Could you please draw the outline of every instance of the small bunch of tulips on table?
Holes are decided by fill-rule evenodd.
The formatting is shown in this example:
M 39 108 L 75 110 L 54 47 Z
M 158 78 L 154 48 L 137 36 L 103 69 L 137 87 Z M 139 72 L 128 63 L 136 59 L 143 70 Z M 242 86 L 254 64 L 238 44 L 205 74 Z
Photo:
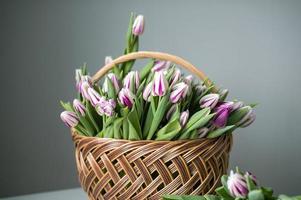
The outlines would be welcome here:
M 255 119 L 255 115 L 253 109 L 253 105 L 249 105 L 239 101 L 230 101 L 226 100 L 228 90 L 223 89 L 217 90 L 214 85 L 206 85 L 202 82 L 194 80 L 192 75 L 184 76 L 180 69 L 175 65 L 167 61 L 150 59 L 145 66 L 138 70 L 132 70 L 135 61 L 129 61 L 115 66 L 106 76 L 101 85 L 92 83 L 91 78 L 88 74 L 86 66 L 76 69 L 76 88 L 78 92 L 78 97 L 71 102 L 61 103 L 65 110 L 61 114 L 61 119 L 67 126 L 75 129 L 78 133 L 86 136 L 132 140 L 174 140 L 204 138 L 213 138 L 225 134 L 233 132 L 237 127 L 246 127 L 252 123 Z M 132 14 L 127 34 L 126 47 L 124 51 L 125 54 L 138 51 L 139 37 L 144 33 L 144 18 L 141 14 L 136 17 Z M 106 57 L 105 64 L 112 62 L 112 57 Z

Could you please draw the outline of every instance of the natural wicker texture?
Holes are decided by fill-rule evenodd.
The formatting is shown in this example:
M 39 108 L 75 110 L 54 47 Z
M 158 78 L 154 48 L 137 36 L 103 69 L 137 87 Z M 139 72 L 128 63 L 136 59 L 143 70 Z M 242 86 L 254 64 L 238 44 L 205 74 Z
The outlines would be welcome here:
M 72 129 L 72 135 L 76 150 L 76 160 L 80 182 L 83 188 L 88 194 L 90 200 L 129 199 L 137 200 L 148 199 L 160 199 L 160 196 L 166 194 L 190 194 L 194 195 L 201 194 L 213 193 L 215 189 L 220 183 L 221 176 L 226 173 L 228 166 L 229 155 L 232 144 L 232 134 L 212 139 L 206 139 L 170 141 L 155 141 L 149 140 L 133 141 L 81 136 Z M 207 86 L 211 85 L 211 81 L 206 76 L 203 72 L 187 61 L 179 57 L 169 54 L 158 52 L 140 51 L 121 56 L 103 67 L 92 77 L 92 81 L 95 83 L 116 65 L 130 60 L 144 58 L 152 58 L 162 60 L 168 60 L 176 64 L 185 68 L 202 79 Z M 214 87 L 212 91 L 218 91 Z
M 131 199 L 135 200 L 150 199 L 160 199 L 160 196 L 166 194 L 203 194 L 212 193 L 220 183 L 221 176 L 226 173 L 228 166 L 229 154 L 232 143 L 232 135 L 228 135 L 212 139 L 206 139 L 170 141 L 149 141 L 145 140 L 137 141 L 120 140 L 104 138 L 98 138 L 81 136 L 74 132 L 71 134 L 76 147 L 76 159 L 80 182 L 83 188 L 88 194 L 90 200 L 113 199 Z

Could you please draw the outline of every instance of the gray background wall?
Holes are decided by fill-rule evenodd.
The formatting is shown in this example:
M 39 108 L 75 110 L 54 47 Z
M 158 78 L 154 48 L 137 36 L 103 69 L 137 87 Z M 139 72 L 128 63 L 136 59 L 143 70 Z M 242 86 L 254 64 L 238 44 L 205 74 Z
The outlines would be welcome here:
M 72 143 L 69 132 L 59 119 L 60 108 L 59 99 L 72 100 L 75 93 L 72 87 L 74 83 L 74 69 L 87 61 L 92 74 L 101 66 L 106 55 L 117 56 L 121 54 L 125 43 L 124 39 L 130 11 L 144 14 L 146 18 L 146 29 L 141 41 L 141 49 L 163 51 L 182 56 L 201 68 L 214 80 L 223 86 L 231 89 L 231 97 L 261 103 L 256 109 L 258 118 L 255 124 L 249 128 L 238 130 L 235 136 L 235 142 L 231 157 L 231 166 L 239 166 L 256 174 L 262 184 L 273 187 L 277 193 L 297 194 L 301 192 L 301 126 L 300 107 L 301 93 L 300 85 L 301 81 L 301 1 L 283 0 L 243 1 L 239 0 L 223 1 L 106 1 L 0 1 L 0 25 L 1 95 L 0 184 L 0 196 L 14 195 L 67 188 L 78 187 Z

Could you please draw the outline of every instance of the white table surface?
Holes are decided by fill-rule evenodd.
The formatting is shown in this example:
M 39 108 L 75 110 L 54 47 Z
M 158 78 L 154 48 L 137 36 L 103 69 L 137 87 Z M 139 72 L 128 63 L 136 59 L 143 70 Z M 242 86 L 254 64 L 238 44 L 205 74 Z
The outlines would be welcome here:
M 76 189 L 71 189 L 56 191 L 48 192 L 33 194 L 26 195 L 13 197 L 5 198 L 0 198 L 2 200 L 87 200 L 88 198 L 85 192 L 80 188 L 74 188 Z

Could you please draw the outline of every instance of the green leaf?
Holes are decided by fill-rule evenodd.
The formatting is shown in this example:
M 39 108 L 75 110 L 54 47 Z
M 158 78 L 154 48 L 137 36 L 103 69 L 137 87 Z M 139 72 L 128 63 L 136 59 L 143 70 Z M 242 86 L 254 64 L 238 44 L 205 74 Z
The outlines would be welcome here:
M 121 131 L 120 129 L 121 125 L 122 127 L 123 121 L 124 118 L 119 118 L 115 120 L 114 123 L 114 134 L 113 134 L 115 139 L 121 139 L 122 137 Z
M 165 195 L 161 198 L 163 198 L 163 200 L 206 200 L 206 198 L 202 196 L 185 195 Z
M 249 200 L 265 200 L 263 192 L 260 190 L 253 190 L 249 192 L 248 197 Z
M 146 139 L 152 123 L 154 115 L 153 116 L 153 112 L 151 106 L 149 106 L 147 111 L 147 115 L 143 125 L 143 139 Z
M 201 110 L 192 115 L 183 129 L 182 132 L 190 131 L 192 130 L 191 127 L 193 126 L 197 128 L 195 124 L 200 121 L 203 117 L 209 115 L 210 111 L 210 108 L 205 108 Z
M 218 188 L 214 191 L 225 200 L 234 200 L 234 198 L 230 195 L 229 194 L 225 188 L 226 187 L 222 186 Z
M 80 116 L 79 120 L 83 125 L 87 131 L 88 135 L 90 136 L 94 136 L 95 130 L 97 129 L 94 129 L 94 128 L 91 124 L 85 117 L 78 114 L 78 116 Z
M 100 130 L 100 129 L 94 118 L 93 113 L 94 111 L 95 113 L 95 110 L 93 106 L 92 106 L 90 102 L 86 101 L 86 112 L 89 120 L 92 124 L 97 132 L 101 131 Z
M 85 136 L 89 136 L 88 132 L 79 124 L 73 128 L 78 132 L 76 133 L 78 133 Z
M 140 122 L 138 117 L 137 112 L 135 108 L 136 107 L 133 107 L 131 112 L 128 115 L 128 119 L 130 123 L 134 128 L 140 139 L 142 137 L 142 133 L 140 125 Z M 131 134 L 130 132 L 129 134 Z
M 154 117 L 147 137 L 148 140 L 152 139 L 153 136 L 160 124 L 160 123 L 162 120 L 168 107 L 169 107 L 169 95 L 166 94 L 159 102 L 158 107 L 154 115 Z
M 116 99 L 116 91 L 114 86 L 110 78 L 106 77 L 107 80 L 106 80 L 108 84 L 108 97 L 111 99 Z
M 151 59 L 146 65 L 146 66 L 141 69 L 140 74 L 140 80 L 144 81 L 144 80 L 150 72 L 152 68 L 154 65 L 155 59 Z
M 135 17 L 134 13 L 131 13 L 128 27 L 127 34 L 126 33 L 127 46 L 131 46 L 132 38 L 133 37 L 132 30 L 133 25 L 134 21 L 134 17 Z
M 140 140 L 140 138 L 139 134 L 136 130 L 135 126 L 133 125 L 129 119 L 128 118 L 129 130 L 129 135 L 128 139 L 131 140 Z
M 246 178 L 247 186 L 249 191 L 257 189 L 257 188 L 254 182 L 251 178 L 251 177 L 247 175 Z
M 230 125 L 232 126 L 225 126 L 227 127 L 217 129 L 211 132 L 207 135 L 207 138 L 214 138 L 220 136 L 225 133 L 229 131 L 230 130 L 236 126 L 234 125 Z
M 123 129 L 123 136 L 122 134 L 123 139 L 126 139 L 126 141 L 129 137 L 129 124 L 127 118 L 124 118 L 122 127 Z
M 176 109 L 172 115 L 169 121 L 173 121 L 175 119 L 179 119 L 180 117 L 180 108 L 179 104 L 176 104 Z
M 167 123 L 167 125 L 166 125 L 157 132 L 157 136 L 156 140 L 171 140 L 176 137 L 180 130 L 181 130 L 181 126 L 178 119 L 176 119 L 171 122 Z
M 74 112 L 74 109 L 70 102 L 63 103 L 65 102 L 61 101 L 60 102 L 61 106 L 66 110 L 69 111 Z
M 203 196 L 207 199 L 205 200 L 220 200 L 221 198 L 215 195 L 209 195 L 207 194 Z
M 194 130 L 189 133 L 190 137 L 190 139 L 197 139 L 199 134 L 198 133 L 197 129 Z
M 113 138 L 114 137 L 114 133 L 113 126 L 109 126 L 105 128 L 107 129 L 104 130 L 104 138 Z

